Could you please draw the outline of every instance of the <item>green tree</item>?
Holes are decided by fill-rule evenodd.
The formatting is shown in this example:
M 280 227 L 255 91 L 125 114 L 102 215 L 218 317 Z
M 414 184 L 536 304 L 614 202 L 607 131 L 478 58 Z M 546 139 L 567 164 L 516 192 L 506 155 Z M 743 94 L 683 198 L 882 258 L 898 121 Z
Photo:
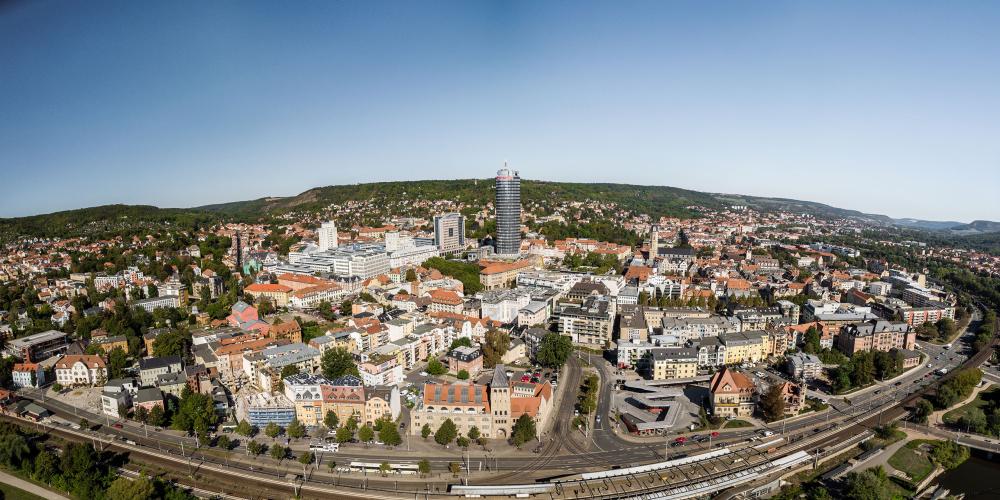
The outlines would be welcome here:
M 338 427 L 339 423 L 339 419 L 336 413 L 329 409 L 326 413 L 324 420 L 324 425 L 329 429 L 334 429 Z
M 250 440 L 247 444 L 246 447 L 248 454 L 252 456 L 258 456 L 264 453 L 266 446 L 254 440 Z
M 556 333 L 548 333 L 541 339 L 536 355 L 536 359 L 541 365 L 552 368 L 559 368 L 567 361 L 573 350 L 572 342 L 570 337 L 561 335 Z
M 481 433 L 477 426 L 472 426 L 467 433 L 467 435 L 470 439 L 474 440 L 478 440 L 481 435 Z
M 236 428 L 235 432 L 240 435 L 246 437 L 252 437 L 256 432 L 256 428 L 247 421 L 245 420 L 240 420 Z
M 142 423 L 146 423 L 149 419 L 149 413 L 148 409 L 144 406 L 138 406 L 134 412 L 134 416 L 135 420 Z
M 287 428 L 286 431 L 289 437 L 293 439 L 298 439 L 304 437 L 306 434 L 306 429 L 304 425 L 297 419 L 293 419 Z
M 391 469 L 390 465 L 387 461 L 383 461 L 379 466 L 380 473 L 384 476 L 386 476 Z
M 536 438 L 536 426 L 533 418 L 526 414 L 522 414 L 514 424 L 511 435 L 511 442 L 518 448 L 523 444 L 531 440 Z
M 466 437 L 461 435 L 457 437 L 456 442 L 457 446 L 458 446 L 463 449 L 468 447 L 470 443 L 470 440 Z
M 307 466 L 313 463 L 314 459 L 314 454 L 308 451 L 300 455 L 298 459 L 299 463 L 303 465 L 303 476 L 305 476 L 305 471 Z
M 173 330 L 163 333 L 156 337 L 153 343 L 153 355 L 158 357 L 173 356 L 185 356 L 191 345 L 191 334 L 187 331 L 182 329 L 180 330 Z
M 408 282 L 414 282 L 418 280 L 417 274 L 413 268 L 407 269 L 404 279 Z
M 147 423 L 155 427 L 163 427 L 166 423 L 166 416 L 163 407 L 160 405 L 155 405 L 149 412 L 148 420 Z
M 427 439 L 432 433 L 433 432 L 431 428 L 428 424 L 424 424 L 421 429 L 421 435 L 423 439 Z
M 151 480 L 144 475 L 134 480 L 124 477 L 119 477 L 113 481 L 107 491 L 107 498 L 113 499 L 144 500 L 154 498 L 156 494 L 155 486 Z
M 343 348 L 328 349 L 322 356 L 321 361 L 321 368 L 324 376 L 329 379 L 335 379 L 345 375 L 350 375 L 359 376 L 358 369 L 350 352 Z
M 914 410 L 914 421 L 921 424 L 926 424 L 930 416 L 934 410 L 933 404 L 928 400 L 921 398 L 916 402 L 916 406 Z
M 469 372 L 467 370 L 463 369 L 456 374 L 457 379 L 462 380 L 468 380 L 470 376 Z
M 441 361 L 435 357 L 432 357 L 428 362 L 427 368 L 426 370 L 430 375 L 439 376 L 447 373 L 447 369 Z
M 970 457 L 970 449 L 961 445 L 954 441 L 947 440 L 938 442 L 934 447 L 932 454 L 934 461 L 947 469 L 954 469 L 960 465 Z
M 782 418 L 785 410 L 785 403 L 782 391 L 782 385 L 775 383 L 768 390 L 761 399 L 760 404 L 761 411 L 766 421 L 771 422 Z
M 360 428 L 358 432 L 358 436 L 359 440 L 367 444 L 371 442 L 374 438 L 374 431 L 371 426 L 366 424 Z
M 173 417 L 171 425 L 174 429 L 189 432 L 200 430 L 204 431 L 218 423 L 219 417 L 215 410 L 215 403 L 210 395 L 191 392 L 185 388 L 176 412 Z
M 818 331 L 815 326 L 810 326 L 807 330 L 804 336 L 804 344 L 803 351 L 807 353 L 814 354 L 818 353 L 821 349 L 820 343 L 821 339 Z
M 453 350 L 459 347 L 472 347 L 472 343 L 471 338 L 467 337 L 459 337 L 452 342 L 449 348 L 449 351 Z
M 352 440 L 354 436 L 354 433 L 352 429 L 345 425 L 338 428 L 335 434 L 335 438 L 338 443 L 346 443 Z
M 216 446 L 228 452 L 231 449 L 232 443 L 231 439 L 226 435 L 220 435 L 216 441 Z
M 502 358 L 506 353 L 510 346 L 510 338 L 508 334 L 502 331 L 496 330 L 489 330 L 485 336 L 485 342 L 482 347 L 483 355 L 483 362 L 485 367 L 490 368 L 494 367 L 502 362 Z
M 280 435 L 283 429 L 274 422 L 269 422 L 265 427 L 264 431 L 265 435 L 273 439 Z
M 893 499 L 893 494 L 889 484 L 889 480 L 883 468 L 880 466 L 872 469 L 868 469 L 862 472 L 852 472 L 847 475 L 845 479 L 845 497 L 854 500 L 889 500 Z
M 0 435 L 0 462 L 13 468 L 17 468 L 21 465 L 22 461 L 26 460 L 31 452 L 31 448 L 26 438 L 19 433 L 14 431 L 10 431 Z
M 379 440 L 386 445 L 391 446 L 399 446 L 402 442 L 402 437 L 401 437 L 397 427 L 391 422 L 387 423 L 389 424 L 381 426 L 378 432 Z
M 457 462 L 450 462 L 449 465 L 449 471 L 454 475 L 456 475 L 460 473 L 461 469 L 461 464 Z
M 270 447 L 270 455 L 273 459 L 278 461 L 280 463 L 288 454 L 288 448 L 276 444 Z
M 112 379 L 122 378 L 124 375 L 124 371 L 127 365 L 127 353 L 120 347 L 116 347 L 108 354 L 108 359 L 107 366 L 109 374 Z
M 443 446 L 450 444 L 458 435 L 457 427 L 449 417 L 441 424 L 436 432 L 434 433 L 434 441 Z
M 431 472 L 431 466 L 429 461 L 425 458 L 418 461 L 418 470 L 421 475 L 425 476 Z

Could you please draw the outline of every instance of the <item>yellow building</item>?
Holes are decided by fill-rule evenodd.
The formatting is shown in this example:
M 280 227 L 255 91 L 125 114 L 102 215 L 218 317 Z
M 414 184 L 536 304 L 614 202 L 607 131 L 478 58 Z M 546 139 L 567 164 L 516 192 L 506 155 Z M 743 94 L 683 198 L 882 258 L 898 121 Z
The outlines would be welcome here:
M 695 377 L 697 375 L 698 357 L 697 348 L 655 348 L 650 351 L 651 367 L 650 371 L 652 380 L 665 380 Z
M 744 363 L 755 363 L 767 358 L 769 355 L 769 346 L 770 342 L 765 342 L 765 333 L 757 331 L 750 332 L 740 332 L 726 333 L 719 336 L 719 339 L 725 347 L 725 364 L 730 365 Z

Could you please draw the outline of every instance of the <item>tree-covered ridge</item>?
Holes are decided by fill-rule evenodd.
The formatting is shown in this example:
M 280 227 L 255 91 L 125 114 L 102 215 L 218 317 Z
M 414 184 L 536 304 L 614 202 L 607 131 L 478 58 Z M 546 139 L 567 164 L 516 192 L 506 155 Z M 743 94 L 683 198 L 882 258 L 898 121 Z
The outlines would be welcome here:
M 100 238 L 107 237 L 127 236 L 140 233 L 145 234 L 149 229 L 169 226 L 188 229 L 192 229 L 209 224 L 219 219 L 218 214 L 196 209 L 159 208 L 147 205 L 129 205 L 115 204 L 16 218 L 0 219 L 0 242 L 20 236 L 50 237 L 61 238 L 88 235 Z

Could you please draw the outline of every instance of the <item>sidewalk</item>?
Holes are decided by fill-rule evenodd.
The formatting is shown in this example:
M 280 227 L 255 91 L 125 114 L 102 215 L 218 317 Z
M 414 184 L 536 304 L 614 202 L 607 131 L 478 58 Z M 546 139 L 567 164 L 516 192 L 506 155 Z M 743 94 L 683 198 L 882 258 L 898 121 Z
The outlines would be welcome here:
M 0 471 L 0 482 L 4 483 L 28 492 L 46 499 L 69 500 L 69 498 L 61 495 L 51 490 L 46 489 L 7 473 Z

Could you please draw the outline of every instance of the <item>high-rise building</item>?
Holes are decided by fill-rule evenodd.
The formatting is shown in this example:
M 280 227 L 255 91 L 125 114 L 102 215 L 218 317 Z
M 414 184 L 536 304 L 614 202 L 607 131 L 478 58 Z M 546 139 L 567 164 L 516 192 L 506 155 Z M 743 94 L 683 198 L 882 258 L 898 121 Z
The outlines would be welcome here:
M 465 247 L 465 221 L 464 216 L 459 213 L 447 213 L 449 214 L 438 215 L 434 217 L 434 243 L 441 252 L 448 253 L 462 251 Z
M 520 189 L 520 181 L 519 172 L 505 168 L 497 171 L 496 184 L 496 221 L 497 233 L 495 243 L 496 253 L 500 255 L 516 255 L 520 253 L 520 222 L 521 216 Z
M 319 248 L 320 251 L 324 251 L 338 247 L 338 238 L 336 225 L 334 221 L 327 221 L 329 222 L 324 222 L 318 230 Z

